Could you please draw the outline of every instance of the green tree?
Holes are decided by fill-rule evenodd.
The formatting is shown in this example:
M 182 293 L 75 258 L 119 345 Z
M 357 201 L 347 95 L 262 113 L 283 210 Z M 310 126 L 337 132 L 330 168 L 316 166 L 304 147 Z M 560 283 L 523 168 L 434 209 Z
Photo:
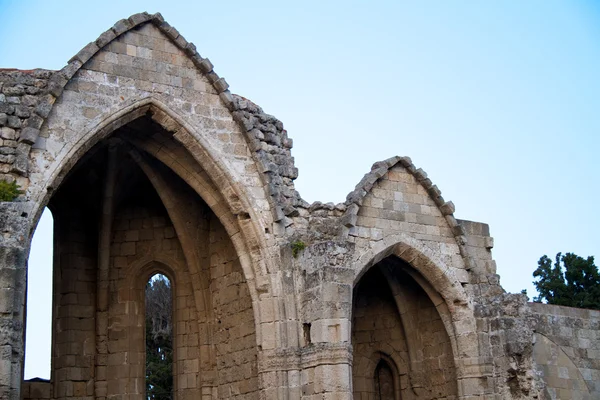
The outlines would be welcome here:
M 572 253 L 558 253 L 553 264 L 551 259 L 544 254 L 538 262 L 538 268 L 534 271 L 533 276 L 538 279 L 533 282 L 539 294 L 533 301 L 538 302 L 546 301 L 551 304 L 582 308 L 600 309 L 600 274 L 592 256 L 585 259 Z
M 146 287 L 146 399 L 151 400 L 173 400 L 173 373 L 172 308 L 172 296 L 170 282 L 164 275 L 157 275 L 150 279 Z

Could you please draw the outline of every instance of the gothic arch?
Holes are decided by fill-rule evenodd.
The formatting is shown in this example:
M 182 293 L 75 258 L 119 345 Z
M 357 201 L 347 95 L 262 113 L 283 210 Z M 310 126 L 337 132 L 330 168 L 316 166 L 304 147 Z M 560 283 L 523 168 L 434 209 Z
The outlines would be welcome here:
M 374 375 L 373 379 L 373 383 L 377 386 L 379 382 L 377 382 L 379 369 L 383 366 L 388 368 L 392 374 L 393 382 L 393 392 L 395 400 L 401 400 L 400 391 L 401 386 L 400 377 L 400 371 L 395 361 L 392 357 L 385 353 L 381 352 L 376 352 L 378 353 L 373 354 L 372 359 L 374 362 L 375 367 L 373 371 Z
M 366 272 L 383 260 L 391 256 L 401 259 L 414 269 L 417 273 L 409 273 L 430 299 L 437 310 L 450 340 L 453 354 L 453 360 L 458 378 L 465 375 L 466 368 L 460 360 L 463 357 L 479 357 L 478 346 L 472 346 L 478 341 L 476 321 L 470 300 L 459 281 L 454 275 L 450 266 L 445 266 L 428 247 L 421 242 L 404 234 L 399 234 L 384 238 L 379 247 L 372 248 L 361 255 L 353 266 L 355 275 L 354 286 L 356 286 Z M 394 291 L 394 282 L 387 281 L 391 290 Z M 462 386 L 458 384 L 459 396 L 462 391 Z M 401 300 L 395 297 L 396 305 Z
M 447 304 L 449 309 L 453 311 L 457 305 L 469 305 L 469 299 L 458 279 L 453 274 L 452 267 L 441 262 L 434 252 L 420 241 L 404 233 L 400 233 L 388 237 L 363 253 L 353 267 L 355 272 L 354 285 L 358 282 L 363 275 L 373 266 L 388 256 L 393 255 L 404 260 L 423 276 Z
M 383 362 L 391 370 L 393 379 L 394 393 L 394 400 L 401 400 L 401 380 L 406 378 L 408 371 L 407 366 L 400 360 L 401 362 L 395 357 L 393 349 L 383 348 L 382 349 L 374 352 L 368 357 L 361 357 L 361 359 L 356 361 L 358 370 L 356 374 L 361 380 L 369 379 L 369 382 L 361 382 L 361 386 L 372 386 L 371 391 L 373 393 L 377 393 L 376 387 L 377 383 L 377 369 Z
M 130 289 L 141 288 L 140 284 L 146 285 L 144 284 L 152 276 L 157 273 L 165 275 L 171 282 L 173 286 L 177 285 L 178 278 L 176 270 L 184 267 L 176 259 L 160 255 L 156 255 L 152 257 L 142 257 L 130 266 L 126 279 L 127 285 Z M 171 268 L 172 264 L 176 268 Z
M 105 31 L 94 41 L 89 43 L 70 59 L 67 65 L 51 77 L 48 86 L 48 93 L 42 100 L 39 107 L 35 109 L 35 114 L 40 117 L 35 125 L 29 127 L 27 143 L 33 144 L 39 135 L 41 127 L 50 113 L 56 100 L 61 96 L 66 85 L 77 72 L 102 49 L 120 36 L 134 29 L 147 23 L 151 23 L 168 38 L 192 60 L 194 64 L 202 73 L 207 75 L 211 84 L 223 100 L 229 105 L 232 101 L 232 95 L 228 92 L 228 83 L 214 72 L 212 64 L 208 58 L 202 58 L 198 53 L 194 44 L 188 42 L 176 29 L 166 22 L 160 13 L 150 14 L 146 12 L 132 14 L 129 18 L 119 20 L 114 26 Z M 30 145 L 27 150 L 31 149 Z
M 275 126 L 281 136 L 279 146 L 288 154 L 290 166 L 283 175 L 294 180 L 298 173 L 288 152 L 293 143 L 287 136 L 282 124 L 273 117 L 262 113 L 262 109 L 243 98 L 230 93 L 228 83 L 214 71 L 214 66 L 208 58 L 204 58 L 198 53 L 195 45 L 184 38 L 177 29 L 166 22 L 160 13 L 151 14 L 142 12 L 121 20 L 83 48 L 70 60 L 66 66 L 52 75 L 48 83 L 48 94 L 44 96 L 35 111 L 35 123 L 31 122 L 26 129 L 26 140 L 18 150 L 18 157 L 27 160 L 28 154 L 31 162 L 31 148 L 38 138 L 43 127 L 47 127 L 56 103 L 63 95 L 65 89 L 79 71 L 83 70 L 85 65 L 96 57 L 98 53 L 123 35 L 146 25 L 154 26 L 160 32 L 193 63 L 195 69 L 205 77 L 209 85 L 219 97 L 221 103 L 230 113 L 242 132 L 246 146 L 251 148 L 253 153 L 252 158 L 260 170 L 259 179 L 263 187 L 272 180 L 270 176 L 263 176 L 263 172 L 273 172 L 272 167 L 261 153 L 261 140 L 257 139 L 255 126 L 251 121 L 256 118 L 268 118 L 271 124 Z M 269 194 L 265 193 L 268 205 L 262 217 L 265 226 L 281 220 L 283 212 L 275 199 L 280 194 L 281 188 L 276 184 L 271 187 Z M 28 175 L 29 171 L 28 163 L 25 161 L 21 174 Z M 123 108 L 111 112 L 117 114 L 132 106 L 131 104 Z M 211 162 L 219 163 L 219 157 L 212 157 Z M 208 150 L 207 143 L 201 143 L 203 150 Z M 261 285 L 268 284 L 268 279 L 264 279 Z M 201 140 L 199 135 L 195 135 L 195 140 Z M 124 103 L 128 104 L 128 99 L 123 98 Z M 34 221 L 40 216 L 35 214 Z M 249 115 L 248 108 L 253 110 Z M 193 131 L 187 128 L 188 133 Z M 249 102 L 253 107 L 248 107 Z
M 176 306 L 177 291 L 180 285 L 180 281 L 177 270 L 185 267 L 175 260 L 168 257 L 159 256 L 141 259 L 132 265 L 125 280 L 128 299 L 132 305 L 129 310 L 131 323 L 126 326 L 130 340 L 128 351 L 134 352 L 138 350 L 138 358 L 143 352 L 145 360 L 146 348 L 146 343 L 136 340 L 139 336 L 139 331 L 143 329 L 145 337 L 146 316 L 145 312 L 147 305 L 145 299 L 145 287 L 151 277 L 157 274 L 161 274 L 167 277 L 171 285 L 172 307 L 171 311 L 173 360 L 177 360 L 177 317 Z M 146 366 L 131 362 L 129 366 L 133 376 L 137 376 L 137 385 L 144 386 L 145 374 L 139 375 Z M 172 376 L 173 380 L 173 388 L 177 391 L 178 383 L 177 362 L 173 362 Z M 132 360 L 137 359 L 134 354 Z M 141 349 L 139 344 L 144 345 Z
M 215 150 L 184 119 L 155 98 L 147 97 L 116 112 L 109 112 L 100 124 L 93 127 L 72 145 L 46 180 L 39 182 L 35 182 L 35 176 L 31 177 L 30 188 L 38 188 L 28 193 L 34 204 L 32 212 L 34 222 L 29 233 L 31 238 L 35 226 L 54 189 L 59 185 L 74 165 L 97 143 L 128 123 L 147 114 L 167 131 L 175 132 L 174 136 L 185 148 L 216 185 L 214 191 L 207 182 L 194 183 L 191 179 L 190 174 L 184 175 L 185 166 L 179 166 L 175 160 L 164 163 L 186 181 L 211 207 L 230 235 L 240 259 L 247 281 L 250 285 L 252 298 L 257 301 L 257 291 L 270 293 L 269 280 L 267 276 L 267 264 L 271 258 L 266 255 L 268 250 L 264 238 L 259 232 L 264 231 L 263 220 L 250 205 L 247 193 L 235 181 L 231 174 L 215 154 Z M 223 199 L 227 207 L 217 207 L 217 199 Z M 168 154 L 159 155 L 165 161 Z M 252 248 L 247 247 L 247 243 L 251 244 Z
M 382 246 L 373 248 L 363 253 L 353 267 L 355 272 L 354 285 L 358 283 L 361 277 L 372 267 L 382 260 L 393 255 L 405 261 L 419 273 L 427 284 L 424 288 L 436 306 L 439 306 L 439 299 L 443 300 L 451 317 L 453 326 L 460 322 L 460 328 L 455 325 L 454 332 L 448 331 L 449 335 L 455 334 L 457 338 L 463 335 L 476 332 L 475 320 L 471 306 L 471 301 L 458 280 L 452 273 L 451 267 L 443 265 L 431 250 L 420 242 L 404 234 L 398 234 L 386 238 Z M 385 243 L 393 243 L 387 247 Z M 457 350 L 461 349 L 457 342 Z M 440 297 L 435 297 L 435 293 Z
M 424 291 L 427 295 L 436 309 L 445 327 L 451 342 L 454 354 L 458 354 L 455 330 L 452 324 L 452 316 L 449 311 L 447 306 L 443 299 L 427 281 L 416 271 L 406 268 L 404 272 L 411 276 Z M 382 273 L 386 278 L 395 300 L 396 305 L 401 315 L 405 314 L 407 311 L 406 307 L 408 303 L 403 292 L 400 288 L 401 284 L 398 280 L 397 276 L 392 273 L 388 268 L 381 268 Z M 407 340 L 411 340 L 411 331 L 405 325 L 404 329 L 407 336 Z M 414 346 L 409 346 L 409 355 L 414 358 L 413 354 L 410 353 L 414 351 Z

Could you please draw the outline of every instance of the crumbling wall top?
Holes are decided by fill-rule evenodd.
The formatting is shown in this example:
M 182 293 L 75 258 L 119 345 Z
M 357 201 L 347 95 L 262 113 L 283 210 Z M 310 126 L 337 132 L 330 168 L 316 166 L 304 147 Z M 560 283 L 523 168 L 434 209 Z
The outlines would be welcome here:
M 55 71 L 40 69 L 30 70 L 0 69 L 0 180 L 14 181 L 15 177 L 25 175 L 29 150 L 36 140 L 40 128 L 48 114 L 53 104 L 49 102 L 47 91 L 49 81 Z

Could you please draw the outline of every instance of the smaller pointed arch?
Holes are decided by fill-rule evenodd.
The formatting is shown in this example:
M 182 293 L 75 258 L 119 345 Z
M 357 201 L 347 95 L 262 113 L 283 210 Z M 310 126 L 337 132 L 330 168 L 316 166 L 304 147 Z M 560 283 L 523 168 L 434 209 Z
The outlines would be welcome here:
M 465 245 L 467 242 L 465 229 L 454 216 L 455 208 L 454 204 L 450 201 L 446 201 L 442 196 L 441 191 L 431 180 L 423 169 L 417 168 L 409 157 L 403 157 L 395 156 L 379 162 L 374 163 L 369 173 L 365 174 L 361 181 L 357 184 L 354 190 L 347 195 L 345 204 L 347 208 L 341 220 L 344 228 L 342 235 L 346 237 L 351 229 L 356 226 L 359 211 L 365 198 L 372 190 L 375 185 L 379 181 L 397 165 L 402 166 L 424 189 L 444 218 L 453 235 L 458 247 L 464 263 L 470 268 L 472 261 L 468 255 Z
M 380 357 L 375 368 L 373 382 L 375 387 L 374 391 L 376 400 L 401 400 L 400 385 L 400 375 L 395 363 L 391 358 L 384 353 L 380 352 L 374 355 Z

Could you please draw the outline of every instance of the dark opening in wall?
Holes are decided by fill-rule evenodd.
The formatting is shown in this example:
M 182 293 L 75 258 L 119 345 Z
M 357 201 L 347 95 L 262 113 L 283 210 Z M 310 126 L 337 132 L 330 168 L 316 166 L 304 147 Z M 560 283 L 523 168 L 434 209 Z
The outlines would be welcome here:
M 379 363 L 376 368 L 375 375 L 375 385 L 376 389 L 375 392 L 377 400 L 395 400 L 395 396 L 394 375 L 392 369 L 385 360 L 381 359 Z
M 306 345 L 310 345 L 311 343 L 311 338 L 310 333 L 311 327 L 311 323 L 304 323 L 303 326 L 303 333 L 305 344 Z

